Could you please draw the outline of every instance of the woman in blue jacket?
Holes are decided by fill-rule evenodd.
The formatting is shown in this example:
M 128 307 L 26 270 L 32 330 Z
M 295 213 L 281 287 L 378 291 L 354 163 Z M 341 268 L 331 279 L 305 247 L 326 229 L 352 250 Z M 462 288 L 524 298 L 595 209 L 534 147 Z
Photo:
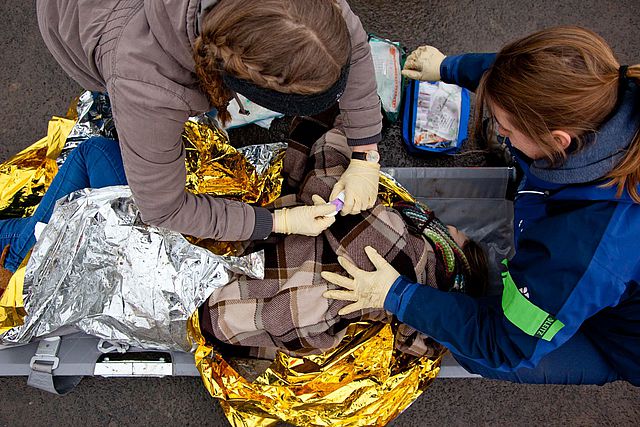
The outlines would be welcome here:
M 324 271 L 323 278 L 346 289 L 326 292 L 325 297 L 355 301 L 343 311 L 380 307 L 394 313 L 399 320 L 425 333 L 448 347 L 462 366 L 485 377 L 531 383 L 598 384 L 623 379 L 640 386 L 640 65 L 621 66 L 604 40 L 591 31 L 575 27 L 559 27 L 540 31 L 506 46 L 497 54 L 469 54 L 447 57 L 431 46 L 420 47 L 408 58 L 404 74 L 413 79 L 446 81 L 476 90 L 478 124 L 486 111 L 494 120 L 496 131 L 507 139 L 512 152 L 525 174 L 515 201 L 515 256 L 504 264 L 502 297 L 472 298 L 419 285 L 403 278 L 372 249 L 367 252 L 377 269 L 372 272 L 363 271 L 344 259 L 340 261 L 353 279 Z

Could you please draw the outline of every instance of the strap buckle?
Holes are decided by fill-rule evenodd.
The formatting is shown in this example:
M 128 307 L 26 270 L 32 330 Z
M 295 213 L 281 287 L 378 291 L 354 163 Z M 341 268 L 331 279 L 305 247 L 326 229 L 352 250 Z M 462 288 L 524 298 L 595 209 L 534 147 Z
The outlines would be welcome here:
M 58 368 L 60 360 L 57 356 L 61 342 L 61 336 L 55 336 L 43 339 L 39 343 L 35 355 L 31 358 L 30 363 L 31 371 L 27 381 L 27 385 L 49 392 L 59 395 L 63 395 L 69 393 L 81 380 L 82 376 L 54 376 L 53 371 Z
M 61 340 L 59 336 L 41 339 L 35 354 L 30 361 L 30 368 L 35 371 L 45 372 L 50 373 L 59 366 L 59 359 L 57 355 Z

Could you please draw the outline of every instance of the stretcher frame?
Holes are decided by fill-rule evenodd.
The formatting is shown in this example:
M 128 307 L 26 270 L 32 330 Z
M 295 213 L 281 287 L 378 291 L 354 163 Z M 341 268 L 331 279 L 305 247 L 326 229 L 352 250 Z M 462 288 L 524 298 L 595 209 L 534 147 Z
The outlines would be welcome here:
M 123 349 L 112 348 L 108 354 L 100 350 L 98 338 L 68 329 L 57 331 L 55 335 L 21 346 L 0 345 L 0 376 L 27 376 L 29 385 L 57 394 L 65 394 L 73 389 L 84 376 L 130 377 L 199 376 L 192 354 L 184 352 L 147 351 L 135 348 Z M 382 170 L 396 178 L 412 194 L 432 208 L 443 222 L 454 225 L 485 246 L 489 257 L 495 265 L 513 254 L 513 204 L 509 196 L 515 181 L 515 169 L 506 167 L 490 168 L 410 168 L 386 168 Z M 439 376 L 443 378 L 462 378 L 477 377 L 465 370 L 448 354 L 444 359 Z M 490 293 L 498 295 L 501 291 L 498 269 L 490 269 L 491 279 Z

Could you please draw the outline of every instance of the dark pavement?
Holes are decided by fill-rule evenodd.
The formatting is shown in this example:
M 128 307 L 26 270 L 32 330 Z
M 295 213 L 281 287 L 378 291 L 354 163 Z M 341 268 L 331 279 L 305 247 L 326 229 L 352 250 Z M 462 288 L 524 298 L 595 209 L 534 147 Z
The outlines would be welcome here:
M 470 51 L 494 51 L 506 42 L 541 28 L 561 24 L 578 24 L 595 30 L 611 44 L 622 63 L 640 63 L 640 0 L 587 0 L 557 1 L 543 0 L 535 2 L 494 0 L 478 1 L 429 1 L 351 0 L 352 9 L 360 16 L 366 31 L 401 42 L 410 50 L 422 44 L 432 44 L 448 55 Z M 518 385 L 478 379 L 440 379 L 404 413 L 395 420 L 394 426 L 453 425 L 636 425 L 640 422 L 640 392 L 626 383 L 618 382 L 603 387 L 587 386 L 544 386 Z M 219 406 L 209 397 L 198 378 L 130 379 L 86 378 L 72 394 L 61 398 L 27 387 L 25 378 L 0 378 L 0 424 L 15 426 L 86 425 L 228 425 Z M 82 89 L 66 76 L 44 46 L 37 26 L 34 1 L 1 0 L 0 7 L 3 23 L 0 27 L 0 51 L 3 55 L 0 70 L 0 161 L 5 159 L 45 135 L 50 115 L 64 115 L 71 99 Z M 397 125 L 386 130 L 381 150 L 384 166 L 483 166 L 488 160 L 472 146 L 467 146 L 458 156 L 423 159 L 410 158 L 402 148 L 399 129 Z M 274 132 L 247 130 L 234 133 L 233 138 L 240 143 L 255 142 L 279 138 L 287 124 L 280 123 Z

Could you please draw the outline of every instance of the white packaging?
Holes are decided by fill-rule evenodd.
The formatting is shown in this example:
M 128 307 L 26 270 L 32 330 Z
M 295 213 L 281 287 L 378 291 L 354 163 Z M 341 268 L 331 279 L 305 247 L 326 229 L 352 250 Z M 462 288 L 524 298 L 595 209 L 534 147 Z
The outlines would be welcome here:
M 398 45 L 392 42 L 375 38 L 371 38 L 369 42 L 373 59 L 378 93 L 384 110 L 394 121 L 399 113 L 402 93 L 402 86 L 401 63 L 402 53 Z
M 284 117 L 283 114 L 273 111 L 252 102 L 242 95 L 238 94 L 240 101 L 246 110 L 250 111 L 250 115 L 244 115 L 239 113 L 239 107 L 237 102 L 234 98 L 228 105 L 227 109 L 231 115 L 232 120 L 226 127 L 226 129 L 231 129 L 247 125 L 253 123 L 264 128 L 269 128 L 274 118 Z
M 462 89 L 458 86 L 441 82 L 420 82 L 415 125 L 414 141 L 415 145 L 449 146 L 457 141 L 460 121 L 462 98 Z

